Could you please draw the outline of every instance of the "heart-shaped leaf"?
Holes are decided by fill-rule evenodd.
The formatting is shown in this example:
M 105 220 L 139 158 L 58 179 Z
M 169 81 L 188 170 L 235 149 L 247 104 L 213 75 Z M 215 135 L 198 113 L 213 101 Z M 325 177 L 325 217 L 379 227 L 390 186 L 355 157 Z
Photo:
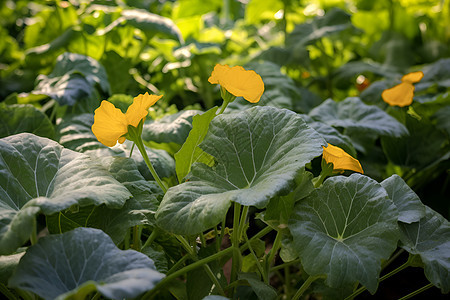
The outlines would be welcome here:
M 419 198 L 415 193 L 406 183 L 400 176 L 395 174 L 390 177 L 384 180 L 381 184 L 388 194 L 390 198 L 396 206 L 399 212 L 399 216 L 398 220 L 405 223 L 409 224 L 413 222 L 418 222 L 425 214 L 425 207 L 422 203 Z
M 68 208 L 73 205 L 83 206 L 104 204 L 109 207 L 120 208 L 131 195 L 127 189 L 110 175 L 102 166 L 83 154 L 66 149 L 54 141 L 27 133 L 19 134 L 0 139 L 0 254 L 6 254 L 11 253 L 23 244 L 29 237 L 33 229 L 32 222 L 39 211 L 49 215 Z
M 326 180 L 323 185 L 297 204 L 294 209 L 294 213 L 288 224 L 294 240 L 294 244 L 302 261 L 302 265 L 309 276 L 326 275 L 326 283 L 332 287 L 341 287 L 360 282 L 373 294 L 377 288 L 382 259 L 387 259 L 397 246 L 398 236 L 398 229 L 397 225 L 398 213 L 395 206 L 381 185 L 366 176 L 355 173 L 348 177 L 340 176 L 332 177 Z
M 192 175 L 189 181 L 173 187 L 167 191 L 156 214 L 157 224 L 170 231 L 182 234 L 195 234 L 214 226 L 222 220 L 230 206 L 232 201 L 248 206 L 252 205 L 261 208 L 265 207 L 270 199 L 278 195 L 287 194 L 295 184 L 295 179 L 305 165 L 322 153 L 322 145 L 326 144 L 317 132 L 307 126 L 301 117 L 291 111 L 269 107 L 258 106 L 239 113 L 217 116 L 210 124 L 208 133 L 200 146 L 204 151 L 214 157 L 216 163 L 212 168 L 200 163 L 194 164 L 191 171 Z
M 33 105 L 27 104 L 23 105 L 19 104 L 13 105 L 7 105 L 4 103 L 0 103 L 0 119 L 2 120 L 0 124 L 0 138 L 19 133 L 26 132 L 32 133 L 44 137 L 53 138 L 55 131 L 53 125 L 45 114 L 38 110 Z
M 336 127 L 342 127 L 353 131 L 375 133 L 382 136 L 391 136 L 398 137 L 407 134 L 408 131 L 405 126 L 376 106 L 365 105 L 359 98 L 351 97 L 340 102 L 336 102 L 330 99 L 326 101 L 319 106 L 313 109 L 309 114 L 312 118 L 323 123 Z
M 441 289 L 442 293 L 448 293 L 450 289 L 450 223 L 442 216 L 430 208 L 426 206 L 425 215 L 420 221 L 410 224 L 400 223 L 401 237 L 400 236 L 401 247 L 412 254 L 419 255 L 424 264 L 425 274 L 429 281 Z
M 91 228 L 78 228 L 60 235 L 50 235 L 39 240 L 37 244 L 29 248 L 21 260 L 14 274 L 9 281 L 10 286 L 32 292 L 45 299 L 65 299 L 71 297 L 75 299 L 84 299 L 89 293 L 97 291 L 105 297 L 113 299 L 133 298 L 150 289 L 165 276 L 155 270 L 153 261 L 143 254 L 132 250 L 123 251 L 117 248 L 109 237 L 100 230 Z

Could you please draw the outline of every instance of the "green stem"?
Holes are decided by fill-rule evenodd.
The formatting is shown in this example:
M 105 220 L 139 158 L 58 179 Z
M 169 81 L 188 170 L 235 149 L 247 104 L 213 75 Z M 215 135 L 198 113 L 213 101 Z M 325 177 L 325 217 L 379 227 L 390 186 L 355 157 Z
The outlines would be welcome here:
M 274 258 L 277 252 L 281 245 L 281 241 L 282 235 L 280 231 L 277 231 L 277 234 L 273 245 L 269 253 L 268 260 L 269 266 L 270 264 Z
M 135 144 L 134 141 L 132 147 L 130 151 L 129 158 L 133 157 L 132 156 L 133 151 L 135 147 Z
M 275 271 L 295 264 L 298 264 L 302 261 L 299 259 L 298 259 L 288 262 L 285 263 L 280 265 L 275 266 L 271 268 L 271 271 Z
M 238 233 L 238 235 L 237 238 L 239 242 L 240 240 L 241 242 L 244 231 L 244 230 L 246 223 L 246 221 L 249 209 L 249 206 L 243 206 L 242 212 L 239 224 Z
M 170 270 L 169 269 L 166 275 L 167 275 L 167 276 L 176 271 L 179 267 L 181 265 L 188 259 L 192 257 L 188 254 L 184 256 L 179 260 L 179 261 L 174 264 Z
M 215 239 L 216 249 L 218 253 L 220 250 L 221 243 L 219 243 L 219 233 L 217 229 L 217 224 L 214 228 Z M 221 239 L 220 240 L 221 242 Z
M 15 300 L 18 298 L 2 283 L 0 283 L 0 292 L 5 296 L 6 296 L 7 299 L 11 300 Z
M 402 247 L 400 250 L 399 248 L 399 252 L 398 250 L 394 255 L 392 255 L 390 259 L 383 264 L 382 265 L 382 270 L 388 266 L 396 259 L 405 251 Z
M 244 245 L 240 246 L 239 251 L 242 252 L 249 248 L 248 247 L 249 243 L 256 239 L 258 239 L 264 236 L 273 230 L 270 226 L 267 226 L 256 234 L 251 238 L 250 237 L 249 242 L 245 243 Z
M 292 300 L 298 300 L 309 287 L 313 281 L 314 282 L 317 278 L 318 280 L 319 276 L 309 276 L 307 279 L 297 291 L 295 295 L 293 296 Z
M 94 293 L 96 294 L 91 298 L 91 300 L 95 300 L 100 299 L 101 295 L 99 292 Z
M 383 276 L 379 279 L 379 282 L 381 282 L 386 279 L 392 276 L 406 268 L 410 266 L 411 264 L 411 259 L 407 259 L 409 260 L 397 268 L 387 274 Z M 348 300 L 352 299 L 360 294 L 366 290 L 366 287 L 362 286 L 362 287 L 358 289 L 349 296 L 344 299 L 344 300 Z
M 144 248 L 149 247 L 156 238 L 158 235 L 158 231 L 157 229 L 153 229 L 152 233 L 150 235 L 142 247 L 142 249 L 146 249 Z
M 37 223 L 36 218 L 33 218 L 32 225 L 32 231 L 30 237 L 31 244 L 34 245 L 37 243 Z
M 290 271 L 289 266 L 285 266 L 284 269 L 284 287 L 286 299 L 290 299 L 291 298 L 290 287 Z
M 234 204 L 233 231 L 232 238 L 231 240 L 233 249 L 234 248 L 239 249 L 239 236 L 238 238 L 239 232 L 239 221 L 241 206 L 242 205 L 236 202 Z M 239 269 L 240 261 L 240 253 L 234 252 L 233 255 L 232 263 L 231 276 L 230 282 L 234 282 L 237 278 L 237 273 Z
M 167 189 L 156 172 L 149 159 L 142 140 L 140 136 L 138 136 L 134 141 L 144 159 L 145 162 L 151 173 L 153 177 L 156 181 L 159 186 L 163 191 L 165 194 L 167 191 Z
M 133 226 L 133 249 L 140 252 L 141 248 L 140 232 L 139 227 L 140 226 L 137 225 Z
M 219 112 L 216 114 L 218 115 L 222 114 L 225 110 L 229 103 L 230 102 L 224 101 Z
M 405 300 L 413 297 L 414 296 L 419 294 L 434 286 L 432 283 L 430 283 L 421 288 L 399 299 L 400 300 Z
M 226 249 L 212 255 L 208 257 L 197 261 L 171 274 L 166 277 L 162 280 L 150 291 L 144 295 L 142 299 L 148 299 L 154 295 L 160 288 L 172 280 L 186 273 L 204 265 L 210 262 L 217 260 L 222 257 L 232 252 L 236 251 L 236 248 L 230 247 Z
M 199 235 L 202 246 L 202 247 L 206 247 L 207 245 L 206 246 L 206 241 L 203 233 L 200 233 Z
M 256 254 L 253 250 L 251 244 L 249 242 L 247 234 L 244 234 L 245 241 L 248 243 L 249 247 L 249 249 L 251 253 L 255 260 L 255 262 L 259 271 L 260 271 L 261 275 L 264 280 L 265 283 L 268 284 L 269 284 L 268 280 L 268 276 L 265 275 L 265 273 L 264 269 L 259 261 L 259 259 Z
M 124 250 L 126 250 L 130 248 L 130 238 L 131 232 L 130 228 L 128 228 L 124 239 Z

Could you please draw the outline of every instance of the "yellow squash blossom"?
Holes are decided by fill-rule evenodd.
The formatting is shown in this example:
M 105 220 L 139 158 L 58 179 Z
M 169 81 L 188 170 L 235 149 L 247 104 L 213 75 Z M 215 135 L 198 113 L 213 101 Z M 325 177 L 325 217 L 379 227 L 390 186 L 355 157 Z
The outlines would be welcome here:
M 323 159 L 328 163 L 333 163 L 333 170 L 350 170 L 361 173 L 363 174 L 363 170 L 359 161 L 348 154 L 342 149 L 338 147 L 332 145 L 328 143 L 328 146 L 326 147 L 323 146 L 324 151 L 323 152 Z
M 212 84 L 220 84 L 221 88 L 223 88 L 231 94 L 237 97 L 241 96 L 248 101 L 252 103 L 257 103 L 260 99 L 264 91 L 264 84 L 261 77 L 255 72 L 251 70 L 246 70 L 240 66 L 230 67 L 227 65 L 223 65 L 217 64 L 208 80 Z
M 383 90 L 382 97 L 385 102 L 392 106 L 398 106 L 402 107 L 407 106 L 411 104 L 413 100 L 415 86 L 414 88 L 413 83 L 419 82 L 424 76 L 423 72 L 419 71 L 417 72 L 413 72 L 403 76 L 401 80 L 401 83 L 389 89 Z
M 92 131 L 99 141 L 106 146 L 110 147 L 114 146 L 117 142 L 122 143 L 125 141 L 129 125 L 137 127 L 141 121 L 147 116 L 149 107 L 155 104 L 162 96 L 150 95 L 147 93 L 135 97 L 132 104 L 128 108 L 125 114 L 117 108 L 109 101 L 103 100 L 99 108 L 95 109 L 94 123 L 92 126 Z

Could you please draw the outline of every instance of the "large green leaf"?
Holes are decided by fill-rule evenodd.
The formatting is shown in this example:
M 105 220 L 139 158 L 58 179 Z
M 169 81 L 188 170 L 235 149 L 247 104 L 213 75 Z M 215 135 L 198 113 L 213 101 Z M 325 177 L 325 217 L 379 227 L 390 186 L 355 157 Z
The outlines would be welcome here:
M 30 104 L 19 105 L 21 104 L 11 105 L 7 105 L 4 103 L 0 103 L 0 138 L 19 133 L 26 132 L 32 133 L 44 137 L 53 138 L 55 131 L 53 125 L 45 114 L 40 111 Z
M 87 154 L 93 157 L 101 158 L 105 156 L 116 156 L 129 157 L 132 146 L 131 142 L 127 141 L 123 144 L 111 148 L 107 147 L 100 143 L 92 132 L 91 127 L 94 121 L 94 116 L 91 114 L 82 114 L 65 118 L 57 127 L 57 134 L 61 145 L 70 149 Z M 150 160 L 156 171 L 160 177 L 170 177 L 175 175 L 175 164 L 174 160 L 166 151 L 162 150 L 145 147 Z M 138 150 L 134 149 L 132 156 L 138 166 L 139 170 L 148 181 L 154 179 Z
M 408 131 L 405 126 L 376 106 L 365 105 L 358 97 L 350 97 L 340 102 L 336 102 L 330 99 L 326 101 L 319 106 L 313 109 L 309 114 L 313 119 L 335 127 L 342 127 L 353 131 L 375 133 L 379 135 L 399 137 L 408 133 Z
M 366 176 L 355 173 L 348 177 L 340 176 L 332 177 L 326 180 L 321 188 L 317 189 L 306 198 L 295 206 L 293 215 L 289 222 L 289 227 L 294 239 L 294 243 L 302 262 L 302 266 L 309 275 L 326 275 L 326 283 L 332 287 L 339 287 L 351 285 L 359 281 L 373 294 L 377 288 L 382 259 L 387 259 L 397 246 L 398 236 L 398 229 L 397 225 L 398 213 L 396 208 L 381 185 Z
M 110 92 L 110 88 L 105 69 L 101 66 L 99 62 L 92 58 L 84 55 L 66 52 L 58 57 L 56 64 L 52 72 L 48 75 L 40 75 L 37 79 L 37 85 L 33 93 L 46 95 L 56 100 L 61 105 L 73 105 L 79 100 L 93 96 L 95 86 L 98 85 L 101 91 L 108 94 Z
M 401 235 L 400 239 L 402 248 L 403 248 L 412 254 L 419 255 L 424 264 L 425 274 L 429 281 L 441 289 L 442 293 L 448 293 L 450 289 L 450 223 L 438 213 L 434 211 L 430 208 L 426 206 L 425 216 L 418 222 L 410 224 L 400 223 Z
M 163 229 L 182 234 L 194 234 L 210 228 L 222 220 L 230 206 L 232 201 L 248 206 L 265 207 L 271 198 L 280 195 L 289 193 L 295 184 L 295 179 L 305 165 L 322 153 L 322 146 L 326 143 L 316 132 L 307 126 L 301 117 L 291 111 L 267 107 L 255 107 L 239 113 L 218 116 L 211 122 L 208 133 L 200 146 L 204 151 L 215 158 L 216 164 L 212 167 L 199 163 L 193 165 L 191 171 L 192 175 L 189 181 L 171 188 L 166 193 L 156 215 L 157 222 Z
M 91 228 L 78 228 L 61 235 L 53 235 L 40 239 L 37 244 L 29 248 L 21 260 L 14 275 L 8 283 L 12 287 L 30 291 L 45 299 L 84 299 L 89 293 L 97 291 L 105 297 L 113 299 L 133 298 L 151 289 L 165 276 L 155 270 L 153 261 L 143 254 L 132 250 L 123 251 L 117 248 L 109 237 L 100 230 Z
M 33 229 L 32 223 L 36 214 L 40 211 L 47 215 L 55 213 L 68 208 L 74 205 L 83 206 L 104 204 L 113 208 L 120 208 L 131 195 L 127 189 L 110 175 L 102 166 L 83 154 L 66 149 L 54 141 L 27 133 L 19 134 L 0 139 L 0 254 L 6 254 L 11 253 L 23 244 L 29 237 Z
M 77 210 L 65 210 L 53 215 L 47 217 L 47 227 L 51 233 L 62 233 L 78 227 L 92 227 L 100 229 L 109 235 L 116 244 L 122 242 L 127 231 L 130 227 L 143 224 L 150 225 L 154 225 L 154 215 L 159 205 L 158 198 L 162 198 L 162 192 L 155 182 L 151 181 L 146 181 L 139 172 L 136 165 L 132 159 L 128 158 L 107 156 L 101 160 L 102 165 L 121 183 L 128 189 L 133 196 L 133 198 L 127 200 L 124 206 L 118 209 L 110 208 L 104 205 L 82 207 Z
M 399 212 L 399 216 L 398 220 L 405 223 L 409 224 L 413 222 L 418 222 L 425 214 L 425 207 L 422 203 L 419 198 L 400 176 L 394 174 L 390 177 L 384 180 L 381 184 L 388 194 L 390 198 L 396 206 Z
M 179 151 L 174 155 L 176 163 L 176 170 L 178 181 L 182 182 L 191 169 L 191 166 L 196 162 L 201 162 L 209 165 L 212 160 L 211 156 L 210 156 L 197 146 L 202 142 L 208 131 L 209 125 L 212 120 L 216 115 L 218 107 L 214 107 L 201 115 L 193 116 L 192 128 L 185 142 Z

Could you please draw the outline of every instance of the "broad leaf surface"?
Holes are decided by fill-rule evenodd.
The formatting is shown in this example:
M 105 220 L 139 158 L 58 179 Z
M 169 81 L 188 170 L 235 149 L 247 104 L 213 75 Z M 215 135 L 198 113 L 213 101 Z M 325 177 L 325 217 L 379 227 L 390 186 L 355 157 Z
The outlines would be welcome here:
M 326 283 L 332 287 L 341 287 L 360 282 L 373 294 L 377 288 L 382 259 L 387 259 L 397 246 L 398 234 L 398 229 L 397 225 L 398 213 L 394 205 L 381 185 L 368 177 L 354 173 L 350 177 L 338 176 L 327 179 L 324 184 L 295 206 L 293 215 L 289 222 L 289 226 L 294 240 L 294 244 L 300 257 L 305 271 L 310 275 L 326 275 Z
M 374 133 L 384 136 L 391 136 L 398 137 L 407 134 L 408 130 L 400 123 L 395 119 L 379 108 L 375 106 L 370 106 L 363 103 L 359 98 L 351 97 L 339 102 L 329 99 L 319 106 L 313 109 L 309 114 L 314 120 L 336 127 L 341 127 L 355 131 Z
M 196 162 L 200 162 L 211 165 L 213 158 L 197 146 L 202 142 L 208 131 L 209 125 L 211 121 L 216 115 L 217 107 L 215 107 L 202 114 L 193 116 L 192 128 L 185 142 L 179 151 L 174 155 L 176 164 L 176 170 L 178 181 L 182 182 L 191 169 L 191 166 Z
M 259 276 L 255 273 L 239 273 L 238 276 L 239 280 L 243 280 L 247 281 L 253 290 L 254 292 L 260 300 L 272 300 L 277 299 L 277 291 L 271 286 L 263 282 Z
M 54 141 L 27 133 L 23 133 L 0 139 L 0 219 L 0 253 L 4 254 L 11 253 L 23 244 L 29 237 L 33 226 L 31 226 L 36 214 L 40 211 L 47 215 L 55 213 L 75 205 L 84 206 L 105 204 L 109 207 L 120 208 L 131 195 L 128 190 L 108 173 L 102 166 L 83 154 L 66 149 Z
M 14 271 L 19 263 L 20 260 L 25 253 L 26 252 L 23 252 L 19 253 L 10 255 L 0 256 L 0 283 L 5 285 L 6 286 L 10 277 L 11 277 Z
M 124 206 L 118 209 L 108 208 L 106 205 L 82 207 L 74 211 L 69 209 L 47 217 L 47 227 L 51 233 L 62 233 L 78 227 L 92 227 L 100 229 L 111 237 L 115 244 L 122 242 L 127 231 L 132 226 L 145 224 L 148 225 L 154 225 L 154 215 L 159 204 L 158 198 L 162 198 L 162 192 L 155 182 L 145 180 L 138 170 L 136 165 L 132 159 L 119 157 L 113 157 L 109 156 L 101 159 L 102 164 L 114 177 L 117 180 L 125 186 L 134 197 L 127 200 Z
M 37 244 L 29 248 L 21 260 L 15 273 L 9 282 L 10 286 L 33 292 L 45 299 L 64 299 L 71 297 L 78 299 L 83 299 L 90 293 L 96 291 L 108 298 L 114 299 L 133 298 L 150 289 L 165 276 L 155 270 L 153 261 L 143 254 L 132 250 L 123 251 L 117 248 L 109 237 L 100 230 L 91 228 L 78 228 L 64 234 L 47 236 L 39 240 Z
M 181 234 L 194 234 L 210 228 L 221 221 L 233 201 L 248 206 L 265 207 L 271 198 L 288 193 L 295 184 L 295 178 L 302 170 L 305 164 L 322 153 L 322 146 L 326 143 L 316 132 L 307 126 L 301 117 L 290 111 L 267 107 L 255 107 L 239 113 L 217 116 L 210 124 L 208 133 L 200 146 L 204 151 L 214 157 L 216 164 L 212 167 L 197 163 L 192 166 L 192 175 L 189 181 L 171 188 L 166 193 L 156 214 L 157 222 L 164 229 Z
M 425 214 L 425 207 L 422 203 L 419 198 L 415 193 L 406 183 L 400 176 L 396 175 L 392 175 L 392 176 L 384 180 L 381 184 L 388 194 L 390 199 L 393 201 L 399 213 L 398 221 L 406 223 L 418 222 Z
M 444 294 L 450 292 L 450 223 L 442 216 L 427 206 L 425 216 L 418 222 L 410 224 L 400 223 L 401 236 L 400 239 L 402 248 L 413 254 L 419 255 L 424 264 L 425 274 L 429 281 L 441 289 Z
M 19 133 L 28 132 L 44 137 L 53 138 L 55 131 L 53 125 L 45 114 L 40 111 L 33 106 L 28 104 L 23 105 L 19 104 L 13 105 L 7 105 L 3 103 L 0 103 L 0 138 Z

